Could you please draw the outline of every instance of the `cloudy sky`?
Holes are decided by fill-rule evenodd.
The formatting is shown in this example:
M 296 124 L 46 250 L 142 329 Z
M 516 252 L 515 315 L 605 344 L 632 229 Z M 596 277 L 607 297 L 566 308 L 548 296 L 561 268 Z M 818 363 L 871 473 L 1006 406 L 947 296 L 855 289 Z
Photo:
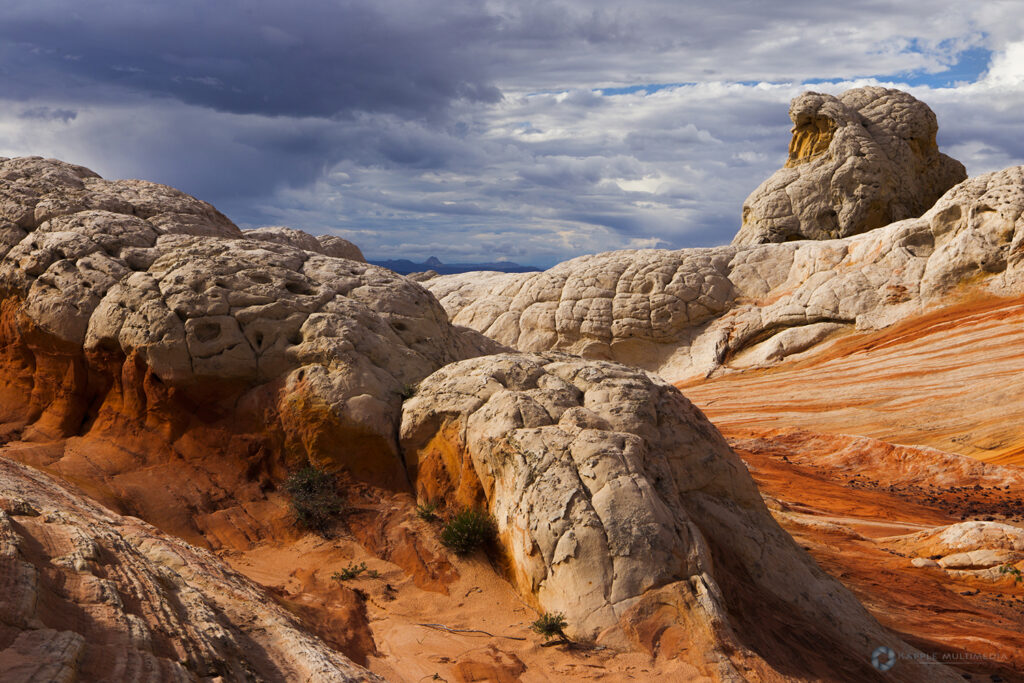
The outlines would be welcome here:
M 742 0 L 703 2 L 636 0 L 623 4 L 593 0 L 6 0 L 0 5 L 0 156 L 38 154 L 83 164 L 109 178 L 139 177 L 169 184 L 212 202 L 242 226 L 284 225 L 351 238 L 372 259 L 437 256 L 447 262 L 508 260 L 543 266 L 580 254 L 619 248 L 705 246 L 729 242 L 738 227 L 742 200 L 786 158 L 789 99 L 807 89 L 836 93 L 863 83 L 907 88 L 937 111 L 940 148 L 965 163 L 971 176 L 1024 161 L 1024 11 L 1017 0 L 852 1 L 842 3 Z

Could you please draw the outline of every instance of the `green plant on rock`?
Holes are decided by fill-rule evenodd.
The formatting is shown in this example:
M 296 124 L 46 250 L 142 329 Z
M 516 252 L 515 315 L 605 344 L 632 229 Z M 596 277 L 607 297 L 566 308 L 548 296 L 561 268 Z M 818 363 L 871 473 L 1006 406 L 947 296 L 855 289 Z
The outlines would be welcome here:
M 548 613 L 546 612 L 531 624 L 530 629 L 542 636 L 549 641 L 557 638 L 564 641 L 568 641 L 568 638 L 564 632 L 564 630 L 569 624 L 562 613 Z
M 452 550 L 458 555 L 462 556 L 470 554 L 477 549 L 493 543 L 497 537 L 497 527 L 493 518 L 484 511 L 473 508 L 465 508 L 454 515 L 445 525 L 441 533 L 441 540 L 444 545 Z
M 1024 576 L 1021 571 L 1021 570 L 1011 564 L 1005 564 L 999 568 L 1000 574 L 1008 574 L 1012 576 L 1015 584 L 1019 584 L 1024 582 Z
M 438 516 L 436 513 L 438 506 L 436 502 L 429 501 L 416 505 L 416 512 L 419 517 L 425 521 L 430 522 L 437 520 Z
M 338 492 L 335 476 L 308 465 L 288 475 L 283 487 L 290 500 L 290 504 L 297 523 L 303 528 L 324 533 L 332 521 L 342 513 L 344 506 L 342 498 Z
M 368 569 L 365 561 L 358 564 L 351 563 L 345 567 L 339 572 L 334 572 L 331 577 L 334 581 L 342 582 L 357 578 L 361 575 L 365 573 L 367 577 L 375 579 L 380 578 L 379 570 L 373 569 Z
M 367 566 L 365 562 L 363 562 L 358 565 L 351 563 L 339 572 L 334 572 L 331 578 L 336 581 L 341 582 L 357 578 L 361 574 L 367 571 Z

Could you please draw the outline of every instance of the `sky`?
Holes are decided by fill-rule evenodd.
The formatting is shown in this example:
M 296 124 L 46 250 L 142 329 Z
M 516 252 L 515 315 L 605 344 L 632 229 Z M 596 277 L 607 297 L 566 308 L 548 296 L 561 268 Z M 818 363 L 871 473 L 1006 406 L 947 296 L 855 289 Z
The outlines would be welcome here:
M 929 104 L 938 116 L 940 149 L 963 162 L 971 176 L 1024 162 L 1024 1 L 852 0 L 842 3 L 742 0 L 695 2 L 660 0 L 374 0 L 5 0 L 0 7 L 0 156 L 42 155 L 87 166 L 107 178 L 141 178 L 172 185 L 214 204 L 242 227 L 282 225 L 349 238 L 371 259 L 439 257 L 447 263 L 507 260 L 544 267 L 581 254 L 628 248 L 675 248 L 726 244 L 738 230 L 743 199 L 785 161 L 789 135 L 788 102 L 807 89 L 835 94 L 867 83 L 905 89 Z

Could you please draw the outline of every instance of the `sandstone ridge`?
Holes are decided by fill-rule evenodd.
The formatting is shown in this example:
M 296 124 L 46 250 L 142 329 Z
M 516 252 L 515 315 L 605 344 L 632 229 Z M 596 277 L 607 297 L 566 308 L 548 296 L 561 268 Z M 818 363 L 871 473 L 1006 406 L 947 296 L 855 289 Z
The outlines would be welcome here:
M 967 180 L 951 189 L 920 218 L 903 220 L 869 232 L 840 239 L 698 249 L 620 251 L 576 258 L 540 273 L 503 275 L 474 273 L 433 278 L 422 283 L 438 297 L 455 323 L 471 327 L 502 343 L 522 351 L 563 350 L 587 357 L 610 359 L 656 371 L 673 380 L 703 377 L 722 369 L 774 365 L 847 331 L 879 329 L 976 292 L 1006 296 L 1022 294 L 1020 255 L 1024 237 L 1024 167 L 1012 167 Z

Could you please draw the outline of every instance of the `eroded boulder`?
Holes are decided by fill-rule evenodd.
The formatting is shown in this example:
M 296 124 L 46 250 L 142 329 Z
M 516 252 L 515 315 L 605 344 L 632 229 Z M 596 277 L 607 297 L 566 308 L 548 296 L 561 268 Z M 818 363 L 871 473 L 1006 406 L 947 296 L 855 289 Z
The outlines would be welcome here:
M 924 213 L 947 190 L 967 177 L 964 165 L 937 150 L 937 119 L 929 107 L 906 92 L 878 87 L 863 87 L 847 91 L 839 96 L 808 92 L 792 100 L 789 113 L 793 126 L 788 159 L 783 168 L 764 181 L 744 202 L 742 227 L 732 242 L 736 246 L 807 239 L 829 239 L 851 236 Z
M 429 376 L 403 408 L 402 448 L 419 497 L 455 509 L 461 506 L 484 507 L 495 516 L 513 583 L 543 611 L 564 613 L 574 636 L 615 643 L 627 638 L 651 650 L 687 651 L 707 674 L 721 680 L 744 680 L 752 668 L 772 681 L 780 672 L 767 662 L 783 646 L 794 672 L 830 671 L 830 676 L 852 680 L 872 676 L 869 652 L 883 643 L 902 653 L 912 651 L 883 630 L 839 583 L 824 574 L 772 519 L 743 464 L 708 420 L 675 388 L 637 369 L 557 353 L 497 355 L 454 363 Z M 919 660 L 898 673 L 906 679 L 956 680 L 944 667 Z M 826 666 L 814 649 L 797 643 L 813 643 L 830 657 Z M 782 623 L 790 641 L 784 647 L 776 627 Z
M 914 534 L 888 539 L 892 544 L 911 558 L 914 566 L 925 568 L 940 568 L 956 576 L 967 576 L 997 580 L 1019 576 L 1020 569 L 1014 565 L 1024 566 L 1024 530 L 1015 526 L 995 521 L 968 521 L 932 529 Z
M 24 398 L 6 402 L 1 421 L 24 424 L 26 436 L 72 437 L 115 411 L 155 425 L 158 412 L 170 424 L 168 406 L 207 417 L 234 412 L 236 424 L 252 423 L 267 434 L 267 449 L 283 451 L 291 464 L 306 459 L 328 468 L 372 472 L 381 481 L 400 486 L 405 482 L 396 447 L 400 403 L 411 386 L 444 364 L 498 347 L 478 334 L 455 329 L 434 297 L 419 285 L 388 270 L 336 255 L 350 251 L 336 239 L 317 237 L 280 227 L 243 233 L 213 207 L 169 187 L 141 181 L 104 181 L 86 169 L 54 160 L 27 158 L 0 160 L 0 285 L 4 301 L 5 372 Z

